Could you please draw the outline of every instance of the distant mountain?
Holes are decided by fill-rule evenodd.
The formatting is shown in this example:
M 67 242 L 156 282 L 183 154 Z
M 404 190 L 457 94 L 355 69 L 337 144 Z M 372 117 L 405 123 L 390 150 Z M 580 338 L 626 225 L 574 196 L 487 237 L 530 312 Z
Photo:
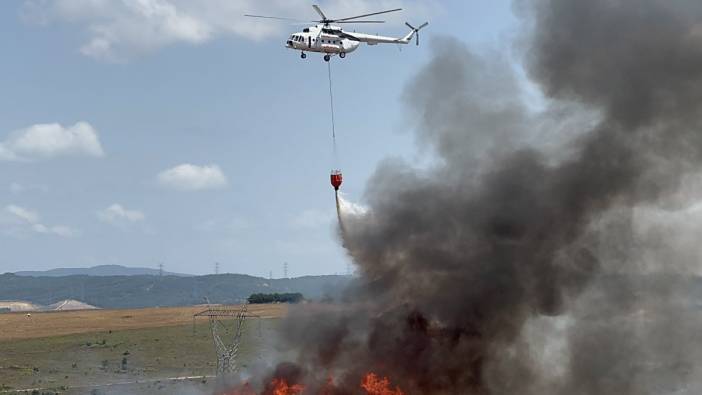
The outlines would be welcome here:
M 57 277 L 78 275 L 97 276 L 127 276 L 142 275 L 159 276 L 159 270 L 155 269 L 135 267 L 127 267 L 119 265 L 101 265 L 88 268 L 60 268 L 43 271 L 20 271 L 13 274 L 20 276 L 45 277 Z M 192 275 L 167 272 L 163 272 L 163 275 L 174 276 L 187 277 Z
M 62 311 L 85 310 L 90 310 L 97 309 L 96 307 L 76 300 L 68 299 L 50 305 L 45 307 L 46 310 L 53 311 Z
M 96 309 L 96 307 L 76 300 L 65 300 L 57 302 L 47 306 L 43 305 L 39 305 L 31 302 L 15 300 L 13 301 L 0 301 L 0 312 L 23 312 L 46 311 L 61 311 L 84 310 L 89 310 Z
M 89 275 L 53 276 L 23 276 L 7 273 L 0 276 L 0 300 L 19 300 L 26 301 L 39 305 L 50 305 L 68 299 L 76 299 L 87 304 L 101 308 L 129 308 L 167 306 L 180 306 L 202 304 L 206 298 L 209 302 L 226 304 L 244 302 L 252 293 L 302 293 L 306 299 L 337 299 L 341 297 L 345 288 L 353 282 L 350 276 L 310 276 L 287 279 L 268 279 L 238 274 L 227 274 L 185 277 L 173 276 L 134 275 L 126 276 L 93 276 Z

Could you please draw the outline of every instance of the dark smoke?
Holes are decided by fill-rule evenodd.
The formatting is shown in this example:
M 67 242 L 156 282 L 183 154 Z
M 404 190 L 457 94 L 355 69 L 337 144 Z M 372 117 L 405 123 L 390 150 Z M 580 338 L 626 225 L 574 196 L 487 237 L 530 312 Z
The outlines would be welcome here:
M 698 0 L 523 0 L 514 4 L 525 23 L 522 53 L 527 73 L 545 95 L 545 109 L 536 113 L 524 104 L 525 93 L 507 57 L 497 53 L 476 54 L 452 38 L 434 41 L 435 55 L 405 91 L 410 112 L 416 115 L 419 143 L 437 154 L 435 166 L 419 170 L 402 161 L 387 161 L 380 166 L 367 188 L 368 214 L 347 218 L 343 242 L 360 271 L 362 284 L 351 307 L 330 312 L 305 312 L 286 323 L 287 343 L 299 351 L 296 374 L 314 391 L 325 386 L 329 375 L 336 377 L 331 393 L 357 393 L 362 375 L 369 370 L 388 377 L 409 394 L 642 394 L 699 393 L 701 322 L 689 300 L 696 281 L 678 266 L 678 251 L 666 251 L 653 261 L 644 258 L 661 246 L 636 234 L 634 212 L 641 207 L 654 207 L 680 188 L 682 177 L 697 171 L 702 161 L 702 3 Z

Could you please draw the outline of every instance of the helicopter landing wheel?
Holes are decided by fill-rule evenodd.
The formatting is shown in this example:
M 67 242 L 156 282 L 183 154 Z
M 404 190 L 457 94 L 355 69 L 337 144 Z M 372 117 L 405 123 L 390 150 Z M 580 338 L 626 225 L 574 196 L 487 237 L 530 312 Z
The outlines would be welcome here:
M 339 52 L 339 57 L 343 59 L 344 58 L 346 57 L 346 53 L 345 52 L 341 52 L 340 54 Z
M 306 59 L 307 55 L 307 53 L 306 55 L 303 51 L 301 54 L 301 58 L 304 59 Z
M 331 58 L 331 56 L 329 55 L 325 55 L 324 57 L 324 61 L 329 62 Z

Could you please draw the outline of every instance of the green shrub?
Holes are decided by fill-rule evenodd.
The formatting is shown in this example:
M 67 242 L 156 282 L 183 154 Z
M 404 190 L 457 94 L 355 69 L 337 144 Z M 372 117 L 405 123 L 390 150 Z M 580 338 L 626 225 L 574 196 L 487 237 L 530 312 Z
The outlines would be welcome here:
M 252 304 L 282 303 L 298 303 L 304 300 L 303 294 L 299 293 L 281 293 L 283 294 L 275 293 L 269 294 L 259 293 L 249 295 L 248 302 Z

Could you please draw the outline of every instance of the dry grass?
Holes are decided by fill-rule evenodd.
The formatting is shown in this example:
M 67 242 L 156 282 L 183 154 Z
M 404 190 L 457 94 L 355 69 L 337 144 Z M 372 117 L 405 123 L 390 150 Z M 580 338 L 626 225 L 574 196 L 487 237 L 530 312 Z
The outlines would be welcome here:
M 110 310 L 59 311 L 49 312 L 32 312 L 29 318 L 26 313 L 12 313 L 0 314 L 0 341 L 38 338 L 74 334 L 160 327 L 192 324 L 193 314 L 205 310 L 205 306 L 154 308 L 136 309 Z M 283 304 L 251 305 L 248 311 L 264 318 L 277 318 L 285 315 L 287 311 L 287 306 Z

